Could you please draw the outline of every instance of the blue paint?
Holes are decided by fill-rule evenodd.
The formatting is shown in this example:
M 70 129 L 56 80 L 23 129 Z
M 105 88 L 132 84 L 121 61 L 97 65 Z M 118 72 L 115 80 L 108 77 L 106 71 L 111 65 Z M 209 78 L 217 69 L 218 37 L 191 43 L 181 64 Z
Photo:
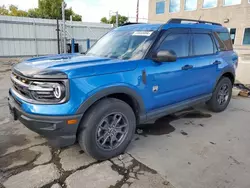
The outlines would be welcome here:
M 70 88 L 70 98 L 66 103 L 49 105 L 39 104 L 32 104 L 22 100 L 16 96 L 13 96 L 22 103 L 22 109 L 27 113 L 53 116 L 58 115 L 72 115 L 76 113 L 81 104 L 95 94 L 106 88 L 117 86 L 124 86 L 136 92 L 143 100 L 146 112 L 148 112 L 172 104 L 206 94 L 212 93 L 216 83 L 223 71 L 228 70 L 234 72 L 238 59 L 237 55 L 232 51 L 218 52 L 211 55 L 190 57 L 186 58 L 177 58 L 177 62 L 157 63 L 148 58 L 144 58 L 120 59 L 108 57 L 99 57 L 92 55 L 83 56 L 79 54 L 64 54 L 52 56 L 33 58 L 16 65 L 14 69 L 21 72 L 25 75 L 30 73 L 34 74 L 38 73 L 42 70 L 54 70 L 64 72 L 68 76 Z M 135 31 L 139 30 L 144 31 L 149 31 L 167 30 L 171 28 L 200 28 L 211 29 L 215 31 L 226 31 L 226 29 L 220 26 L 209 25 L 205 24 L 168 24 L 164 25 L 154 24 L 139 24 L 137 25 L 129 25 L 115 29 L 111 32 Z M 190 70 L 182 70 L 182 67 L 187 64 L 191 64 L 194 68 Z M 146 71 L 146 85 L 142 80 L 142 71 Z M 152 35 L 145 44 L 151 44 L 155 39 Z M 214 60 L 222 61 L 221 65 L 213 65 Z M 152 92 L 153 86 L 158 86 L 158 92 Z M 91 46 L 88 38 L 87 43 L 87 48 Z

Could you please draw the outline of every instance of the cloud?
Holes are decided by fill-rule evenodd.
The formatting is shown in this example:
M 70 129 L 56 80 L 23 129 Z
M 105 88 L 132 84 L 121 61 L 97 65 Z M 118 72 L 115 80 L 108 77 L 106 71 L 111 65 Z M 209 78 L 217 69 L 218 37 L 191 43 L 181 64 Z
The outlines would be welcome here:
M 67 7 L 72 7 L 72 9 L 83 17 L 83 21 L 88 22 L 100 22 L 100 19 L 105 16 L 105 17 L 109 17 L 109 11 L 117 11 L 122 15 L 130 17 L 130 21 L 135 21 L 137 0 L 65 0 L 66 4 L 67 2 Z M 36 8 L 38 5 L 38 0 L 0 0 L 0 5 L 7 5 L 7 6 L 11 4 L 17 5 L 20 9 L 27 10 L 31 8 Z M 141 20 L 141 21 L 145 21 L 144 19 L 147 19 L 148 15 L 148 0 L 140 0 L 139 13 L 139 18 L 145 18 Z

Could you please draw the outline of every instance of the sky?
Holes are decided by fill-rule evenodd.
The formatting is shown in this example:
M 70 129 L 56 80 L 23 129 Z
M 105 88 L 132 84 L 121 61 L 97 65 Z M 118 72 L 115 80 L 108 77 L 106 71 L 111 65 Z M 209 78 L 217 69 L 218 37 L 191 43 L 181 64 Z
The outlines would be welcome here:
M 73 10 L 78 14 L 82 15 L 82 21 L 87 22 L 100 22 L 100 19 L 105 16 L 105 17 L 109 18 L 109 12 L 111 11 L 115 12 L 117 11 L 122 15 L 130 17 L 130 21 L 135 21 L 136 11 L 137 0 L 64 0 L 67 4 L 67 8 L 72 7 Z M 0 5 L 4 5 L 7 6 L 11 4 L 17 5 L 19 9 L 27 10 L 31 8 L 36 8 L 38 5 L 38 0 L 0 0 Z M 148 17 L 148 0 L 140 0 L 139 13 L 139 17 L 143 19 L 138 20 L 146 22 Z

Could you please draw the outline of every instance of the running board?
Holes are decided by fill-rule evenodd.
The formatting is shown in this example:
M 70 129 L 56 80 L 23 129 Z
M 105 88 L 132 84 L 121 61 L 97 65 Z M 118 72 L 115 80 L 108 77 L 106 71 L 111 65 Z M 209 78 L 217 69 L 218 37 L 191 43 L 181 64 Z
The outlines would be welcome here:
M 200 97 L 183 101 L 184 102 L 176 103 L 178 104 L 169 105 L 165 107 L 148 112 L 146 116 L 146 121 L 153 120 L 154 120 L 161 117 L 174 113 L 187 108 L 207 101 L 212 97 L 212 94 L 207 94 L 209 95 L 204 95 Z

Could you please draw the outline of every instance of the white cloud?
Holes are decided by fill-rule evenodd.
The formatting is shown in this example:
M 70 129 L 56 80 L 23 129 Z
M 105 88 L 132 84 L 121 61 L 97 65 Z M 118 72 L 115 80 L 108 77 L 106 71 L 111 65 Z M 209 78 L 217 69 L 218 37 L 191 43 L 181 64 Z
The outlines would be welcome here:
M 109 18 L 109 12 L 110 10 L 119 12 L 119 14 L 130 17 L 130 21 L 135 21 L 137 0 L 86 0 L 66 0 L 68 7 L 72 7 L 72 9 L 83 17 L 83 21 L 90 22 L 100 22 L 100 19 L 105 16 Z M 0 5 L 8 5 L 12 4 L 17 5 L 20 9 L 27 10 L 30 8 L 35 8 L 38 4 L 38 0 L 0 0 Z M 139 13 L 139 17 L 142 18 L 146 19 L 148 16 L 148 0 L 140 0 Z M 144 21 L 146 20 L 142 20 L 140 21 Z

